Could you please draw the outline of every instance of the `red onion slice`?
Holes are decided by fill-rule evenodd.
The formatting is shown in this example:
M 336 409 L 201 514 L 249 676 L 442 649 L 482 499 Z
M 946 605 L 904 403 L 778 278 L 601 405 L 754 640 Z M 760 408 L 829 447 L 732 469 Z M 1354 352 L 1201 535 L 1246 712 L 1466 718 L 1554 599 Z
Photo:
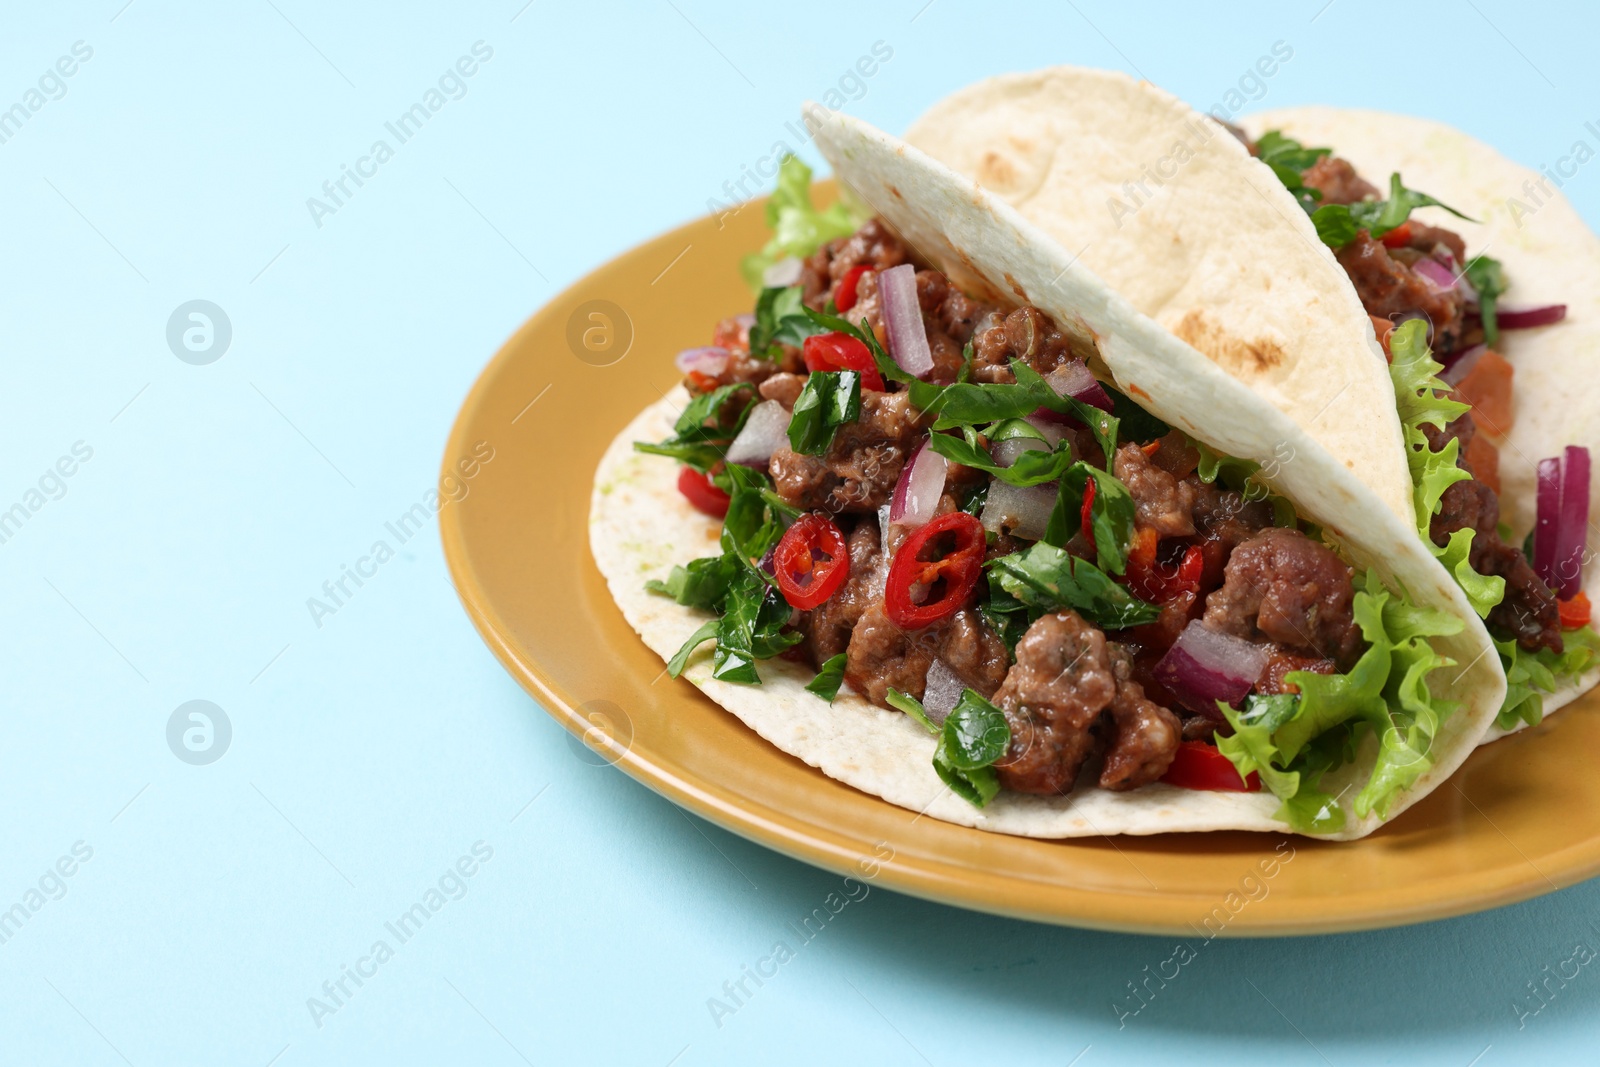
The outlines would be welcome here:
M 1269 654 L 1268 649 L 1237 637 L 1209 629 L 1198 620 L 1192 620 L 1154 670 L 1155 677 L 1173 693 L 1191 711 L 1222 721 L 1216 700 L 1235 705 L 1250 692 L 1266 665 Z
M 1559 304 L 1534 307 L 1519 307 L 1496 304 L 1496 318 L 1499 328 L 1509 330 L 1532 328 L 1553 324 L 1561 321 L 1566 317 L 1567 305 Z
M 684 350 L 675 357 L 674 362 L 678 370 L 686 374 L 694 370 L 709 377 L 715 377 L 721 374 L 725 367 L 730 354 L 727 349 L 716 346 L 704 346 Z
M 995 478 L 990 484 L 981 520 L 986 529 L 995 532 L 1008 529 L 1019 538 L 1036 541 L 1043 537 L 1057 500 L 1058 486 L 1054 483 L 1024 488 L 1011 485 Z
M 1477 344 L 1449 358 L 1446 367 L 1439 375 L 1442 380 L 1453 387 L 1459 384 L 1468 375 L 1487 349 L 1485 344 Z
M 756 406 L 729 447 L 725 457 L 728 462 L 752 466 L 765 466 L 777 449 L 788 442 L 787 434 L 791 413 L 775 400 L 766 400 Z
M 1442 291 L 1447 291 L 1456 287 L 1457 283 L 1456 275 L 1443 264 L 1432 258 L 1424 257 L 1412 265 L 1412 270 L 1424 278 L 1436 288 Z
M 795 284 L 800 280 L 802 265 L 801 260 L 791 256 L 780 260 L 767 267 L 763 273 L 762 283 L 765 288 L 781 287 L 786 288 Z
M 902 468 L 892 496 L 889 518 L 892 523 L 912 528 L 926 524 L 933 518 L 943 491 L 948 471 L 948 459 L 930 448 L 926 437 L 917 447 Z
M 1561 600 L 1570 599 L 1582 590 L 1582 571 L 1585 560 L 1590 502 L 1590 455 L 1587 447 L 1567 446 L 1562 463 L 1561 507 L 1555 540 L 1554 571 L 1560 585 L 1552 584 Z
M 936 725 L 941 725 L 960 698 L 966 686 L 941 659 L 935 659 L 927 671 L 924 695 L 922 701 L 924 710 L 930 720 Z
M 1112 412 L 1114 408 L 1113 402 L 1082 360 L 1077 360 L 1059 367 L 1046 376 L 1046 380 L 1059 395 L 1070 396 L 1107 412 Z
M 933 361 L 916 289 L 914 265 L 902 264 L 879 273 L 878 285 L 884 321 L 889 337 L 889 352 L 899 366 L 908 373 L 920 378 L 933 370 Z

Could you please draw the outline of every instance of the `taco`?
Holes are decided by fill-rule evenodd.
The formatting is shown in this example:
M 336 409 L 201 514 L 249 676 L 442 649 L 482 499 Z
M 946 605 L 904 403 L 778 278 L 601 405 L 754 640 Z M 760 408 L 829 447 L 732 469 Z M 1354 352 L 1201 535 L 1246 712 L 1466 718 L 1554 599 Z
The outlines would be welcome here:
M 1122 298 L 1063 247 L 958 173 L 862 122 L 815 108 L 807 114 L 819 147 L 860 202 L 814 208 L 804 165 L 786 159 L 768 213 L 775 237 L 747 261 L 756 310 L 716 325 L 709 346 L 680 353 L 683 386 L 636 417 L 607 450 L 597 474 L 590 521 L 592 551 L 624 616 L 668 665 L 774 745 L 844 783 L 946 821 L 1038 838 L 1229 829 L 1286 830 L 1339 839 L 1362 837 L 1438 786 L 1468 754 L 1499 707 L 1504 688 L 1487 634 L 1461 589 L 1415 535 L 1415 510 L 1399 514 L 1302 427 Z
M 1059 68 L 990 79 L 938 103 L 907 133 L 908 140 L 976 180 L 1070 248 L 1128 298 L 1340 453 L 1342 436 L 1365 436 L 1385 450 L 1381 461 L 1352 468 L 1383 497 L 1392 499 L 1397 465 L 1410 468 L 1405 487 L 1429 505 L 1418 532 L 1456 576 L 1493 635 L 1509 688 L 1487 741 L 1537 721 L 1600 681 L 1600 643 L 1590 623 L 1584 579 L 1596 577 L 1589 448 L 1600 443 L 1600 386 L 1573 372 L 1600 341 L 1600 244 L 1559 193 L 1560 174 L 1528 171 L 1458 131 L 1419 118 L 1323 108 L 1294 109 L 1243 119 L 1244 130 L 1214 121 L 1153 86 L 1112 72 Z M 1388 377 L 1398 405 L 1381 411 L 1371 392 Z

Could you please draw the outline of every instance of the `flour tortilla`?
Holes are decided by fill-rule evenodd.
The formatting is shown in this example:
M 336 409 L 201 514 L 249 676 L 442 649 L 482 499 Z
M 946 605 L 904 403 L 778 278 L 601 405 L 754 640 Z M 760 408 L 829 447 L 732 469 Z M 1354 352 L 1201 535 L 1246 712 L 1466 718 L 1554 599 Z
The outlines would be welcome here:
M 1342 464 L 1355 471 L 1395 517 L 1411 522 L 1413 489 L 1383 354 L 1361 303 L 1306 215 L 1268 168 L 1252 160 L 1244 146 L 1217 123 L 1177 98 L 1119 72 L 1060 67 L 994 77 L 961 90 L 935 105 L 909 129 L 904 140 L 979 183 L 1049 235 L 1139 311 L 1160 323 L 1300 424 Z
M 818 145 L 841 179 L 966 291 L 1035 305 L 1052 316 L 1123 390 L 1159 416 L 1223 453 L 1272 465 L 1270 483 L 1341 544 L 1358 567 L 1371 567 L 1391 585 L 1403 585 L 1416 602 L 1449 612 L 1463 621 L 1463 632 L 1434 644 L 1460 666 L 1436 672 L 1437 692 L 1462 704 L 1441 729 L 1431 752 L 1435 764 L 1391 807 L 1391 818 L 1438 786 L 1465 758 L 1498 709 L 1505 688 L 1486 633 L 1456 584 L 1416 537 L 1411 521 L 1396 514 L 1297 423 L 1125 301 L 1063 247 L 971 182 L 907 145 L 859 121 L 812 107 L 809 114 Z M 772 744 L 848 785 L 942 820 L 1010 834 L 1046 838 L 1232 829 L 1283 831 L 1272 795 L 1181 790 L 1158 784 L 1121 794 L 1083 786 L 1067 797 L 1049 798 L 1003 793 L 982 810 L 946 791 L 930 766 L 935 742 L 905 715 L 877 708 L 845 689 L 832 705 L 803 689 L 811 671 L 783 660 L 764 661 L 759 688 L 713 680 L 709 652 L 702 647 L 683 675 Z M 643 590 L 649 578 L 665 578 L 671 566 L 716 551 L 716 523 L 695 512 L 675 490 L 675 466 L 667 459 L 633 453 L 631 442 L 664 438 L 686 397 L 681 392 L 642 412 L 611 444 L 597 472 L 590 522 L 592 552 L 625 616 L 653 651 L 668 659 L 706 617 Z M 1375 745 L 1369 737 L 1356 762 L 1324 780 L 1335 794 L 1369 774 Z M 1347 808 L 1347 824 L 1333 839 L 1362 838 L 1384 821 L 1374 814 L 1359 820 Z
M 1449 227 L 1463 236 L 1470 254 L 1486 253 L 1501 261 L 1511 287 L 1503 299 L 1517 305 L 1565 303 L 1569 311 L 1564 322 L 1533 330 L 1503 332 L 1497 348 L 1515 366 L 1514 427 L 1501 444 L 1502 520 L 1511 524 L 1518 542 L 1535 523 L 1537 460 L 1560 454 L 1565 445 L 1585 445 L 1600 459 L 1600 378 L 1595 374 L 1600 348 L 1600 243 L 1568 201 L 1539 173 L 1512 162 L 1492 148 L 1440 122 L 1373 111 L 1312 107 L 1268 112 L 1243 120 L 1252 137 L 1276 128 L 1310 146 L 1325 146 L 1352 162 L 1362 175 L 1383 188 L 1390 173 L 1400 171 L 1408 187 L 1422 190 L 1480 221 L 1468 222 L 1433 207 L 1416 212 L 1420 220 Z M 1545 714 L 1562 707 L 1600 681 L 1599 666 L 1562 691 L 1544 698 Z M 1585 587 L 1593 590 L 1600 579 L 1600 538 L 1592 511 Z M 1595 467 L 1590 499 L 1600 499 L 1600 466 Z M 1486 741 L 1506 734 L 1495 728 Z

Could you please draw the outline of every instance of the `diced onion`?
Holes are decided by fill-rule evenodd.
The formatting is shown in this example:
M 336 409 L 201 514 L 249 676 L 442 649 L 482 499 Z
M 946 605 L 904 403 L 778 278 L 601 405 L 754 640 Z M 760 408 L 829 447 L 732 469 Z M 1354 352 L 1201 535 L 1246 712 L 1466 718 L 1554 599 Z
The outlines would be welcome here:
M 776 400 L 766 400 L 756 406 L 729 447 L 725 457 L 728 462 L 753 466 L 764 466 L 778 448 L 787 443 L 787 432 L 792 413 Z
M 1456 287 L 1457 281 L 1456 275 L 1446 266 L 1433 258 L 1425 257 L 1412 264 L 1412 270 L 1417 274 L 1423 277 L 1436 288 L 1442 291 L 1447 291 Z
M 1243 639 L 1208 628 L 1199 620 L 1192 620 L 1154 670 L 1154 676 L 1190 710 L 1217 720 L 1223 720 L 1215 701 L 1236 704 L 1248 694 L 1266 666 L 1269 654 L 1268 649 Z
M 995 478 L 990 484 L 981 520 L 987 530 L 998 532 L 1005 529 L 1024 539 L 1036 541 L 1043 537 L 1057 500 L 1058 488 L 1055 483 L 1023 488 L 1011 485 Z
M 1496 318 L 1499 328 L 1509 330 L 1532 328 L 1553 324 L 1566 318 L 1567 305 L 1559 304 L 1534 307 L 1520 307 L 1496 304 Z
M 1452 386 L 1459 385 L 1471 371 L 1487 349 L 1486 345 L 1478 343 L 1450 358 L 1446 367 L 1439 376 L 1443 381 Z
M 927 717 L 937 725 L 942 725 L 944 720 L 959 700 L 965 688 L 964 684 L 941 659 L 935 659 L 928 669 L 922 703 Z
M 674 363 L 678 370 L 686 374 L 692 371 L 711 377 L 719 376 L 725 368 L 730 354 L 727 349 L 716 346 L 704 346 L 684 350 L 675 357 Z
M 1024 418 L 1026 422 L 1040 432 L 1044 437 L 1050 448 L 1054 449 L 1066 436 L 1067 431 L 1063 430 L 1060 424 L 1052 422 L 1042 417 L 1042 413 L 1037 412 Z
M 902 468 L 893 493 L 889 514 L 890 522 L 910 528 L 921 527 L 933 518 L 943 491 L 948 471 L 948 459 L 927 446 L 929 442 L 925 438 L 917 447 Z
M 889 352 L 897 364 L 908 373 L 920 378 L 933 370 L 933 361 L 916 289 L 914 266 L 908 262 L 879 273 L 878 285 L 884 321 L 889 337 Z
M 998 465 L 1005 467 L 1012 466 L 1023 452 L 1032 451 L 1049 451 L 1050 447 L 1045 441 L 1030 437 L 1019 437 L 995 442 L 990 449 L 991 456 Z
M 1569 600 L 1582 591 L 1582 569 L 1585 561 L 1590 501 L 1590 455 L 1587 447 L 1567 446 L 1563 456 L 1544 459 L 1537 464 L 1536 524 L 1534 538 L 1534 570 L 1562 600 Z
M 781 287 L 785 288 L 796 284 L 800 279 L 802 268 L 802 260 L 791 256 L 780 260 L 766 268 L 763 274 L 762 283 L 765 288 Z

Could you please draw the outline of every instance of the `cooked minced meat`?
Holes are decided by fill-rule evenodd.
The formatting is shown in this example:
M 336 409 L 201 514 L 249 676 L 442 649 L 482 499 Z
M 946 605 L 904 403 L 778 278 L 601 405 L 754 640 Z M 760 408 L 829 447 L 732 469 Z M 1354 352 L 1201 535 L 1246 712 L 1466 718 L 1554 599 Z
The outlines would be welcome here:
M 887 502 L 904 463 L 927 422 L 911 404 L 908 394 L 862 390 L 859 419 L 840 427 L 824 456 L 809 456 L 793 452 L 786 442 L 771 457 L 770 470 L 777 492 L 787 503 L 804 510 L 824 510 L 832 514 L 872 512 Z
M 1332 659 L 1345 666 L 1352 661 L 1361 644 L 1361 634 L 1352 616 L 1353 585 L 1351 568 L 1327 547 L 1290 528 L 1265 529 L 1235 549 L 1226 564 L 1224 585 L 1207 599 L 1204 623 L 1213 629 L 1253 641 L 1268 640 L 1294 650 Z

